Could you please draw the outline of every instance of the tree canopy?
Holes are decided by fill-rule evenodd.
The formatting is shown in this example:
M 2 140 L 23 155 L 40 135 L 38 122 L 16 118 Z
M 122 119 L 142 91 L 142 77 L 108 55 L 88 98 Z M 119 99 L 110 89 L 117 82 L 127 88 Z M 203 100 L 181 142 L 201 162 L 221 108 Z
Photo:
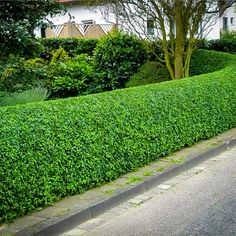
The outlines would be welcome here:
M 43 21 L 47 15 L 51 14 L 51 15 L 60 13 L 64 9 L 63 5 L 54 0 L 0 0 L 0 43 L 1 41 L 0 48 L 1 55 L 6 55 L 10 53 L 18 53 L 22 51 L 26 47 L 33 43 L 32 39 L 34 38 L 34 29 L 45 23 L 45 21 Z

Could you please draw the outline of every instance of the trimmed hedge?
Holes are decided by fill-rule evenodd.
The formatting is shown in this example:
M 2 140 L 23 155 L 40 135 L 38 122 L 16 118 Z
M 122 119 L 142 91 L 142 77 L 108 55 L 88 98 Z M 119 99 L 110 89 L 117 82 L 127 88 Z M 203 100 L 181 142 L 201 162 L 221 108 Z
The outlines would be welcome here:
M 203 49 L 218 51 L 223 52 L 234 54 L 236 53 L 236 39 L 229 39 L 225 38 L 227 39 L 223 39 L 209 40 L 210 41 L 206 40 L 199 41 L 199 47 Z
M 206 50 L 199 49 L 195 51 L 194 51 L 192 55 L 190 66 L 190 76 L 198 75 L 203 74 L 209 73 L 221 70 L 222 69 L 230 63 L 230 62 L 235 58 L 228 55 L 230 54 Z
M 131 77 L 126 84 L 125 84 L 127 88 L 137 86 L 149 84 L 162 82 L 166 81 L 171 80 L 170 75 L 166 66 L 158 62 L 157 62 L 149 61 L 151 62 L 147 62 L 141 66 L 138 70 L 138 72 Z
M 48 55 L 52 53 L 61 47 L 71 56 L 81 54 L 85 54 L 92 55 L 95 48 L 99 41 L 98 39 L 89 39 L 69 38 L 52 38 L 50 39 L 41 39 L 40 41 L 44 48 L 44 52 L 43 50 L 42 55 L 44 57 L 48 57 Z
M 114 179 L 123 174 L 177 150 L 184 146 L 188 146 L 201 139 L 206 139 L 235 126 L 236 122 L 236 105 L 235 100 L 236 74 L 235 65 L 228 67 L 221 71 L 187 79 L 137 87 L 81 97 L 54 101 L 0 108 L 1 123 L 0 128 L 0 222 L 9 221 L 17 216 L 24 215 L 38 208 L 49 204 L 67 195 L 76 194 Z

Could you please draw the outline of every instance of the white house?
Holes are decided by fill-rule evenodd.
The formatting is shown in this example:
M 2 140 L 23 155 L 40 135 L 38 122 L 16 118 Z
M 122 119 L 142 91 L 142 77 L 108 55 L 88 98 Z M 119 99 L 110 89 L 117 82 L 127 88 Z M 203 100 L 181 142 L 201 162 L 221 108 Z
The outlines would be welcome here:
M 53 29 L 48 28 L 45 32 L 44 29 L 34 31 L 37 37 L 70 37 L 93 38 L 98 38 L 106 34 L 112 30 L 117 27 L 122 27 L 120 24 L 119 19 L 116 15 L 108 11 L 104 11 L 104 7 L 90 7 L 86 6 L 81 3 L 83 1 L 73 0 L 57 0 L 65 5 L 67 9 L 67 13 L 64 15 L 58 15 L 53 18 L 48 18 L 54 25 Z M 220 31 L 225 30 L 236 31 L 236 3 L 232 4 L 233 0 L 227 0 L 227 4 L 231 6 L 226 10 L 208 24 L 207 34 L 203 36 L 209 39 L 216 39 L 220 38 Z M 152 28 L 153 26 L 147 19 L 146 25 L 147 31 L 153 32 Z
M 214 19 L 214 24 L 211 25 L 211 28 L 208 35 L 207 36 L 208 39 L 216 39 L 220 38 L 220 35 L 221 31 L 236 31 L 236 2 L 235 2 L 232 0 L 227 0 L 227 5 L 229 6 L 224 12 L 220 13 L 220 16 Z
M 220 21 L 221 29 L 226 30 L 232 31 L 236 31 L 236 2 L 234 2 L 222 15 L 220 18 Z M 230 0 L 229 3 L 230 5 L 232 1 L 232 0 Z
M 61 14 L 54 17 L 48 17 L 47 19 L 53 23 L 53 28 L 47 28 L 45 33 L 45 29 L 39 29 L 35 30 L 36 37 L 45 37 L 49 38 L 54 37 L 69 37 L 92 38 L 98 38 L 105 35 L 109 32 L 114 29 L 117 24 L 116 20 L 116 16 L 113 14 L 105 15 L 103 14 L 100 6 L 94 7 L 89 7 L 79 2 L 81 1 L 67 0 L 57 0 L 66 6 L 67 11 L 66 14 Z

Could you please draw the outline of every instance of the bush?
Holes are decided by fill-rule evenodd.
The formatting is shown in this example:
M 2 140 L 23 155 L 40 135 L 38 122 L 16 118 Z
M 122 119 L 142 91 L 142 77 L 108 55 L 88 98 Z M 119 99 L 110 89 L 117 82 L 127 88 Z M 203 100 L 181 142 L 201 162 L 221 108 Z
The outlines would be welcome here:
M 132 76 L 130 80 L 126 83 L 126 87 L 131 87 L 148 84 L 161 82 L 166 81 L 171 79 L 168 71 L 165 65 L 162 64 L 157 62 L 147 62 L 139 68 L 138 72 Z
M 217 53 L 213 51 L 208 51 L 200 49 L 193 52 L 190 65 L 190 76 L 198 75 L 212 72 L 217 71 L 222 69 L 233 60 L 228 54 L 224 53 Z
M 9 93 L 20 92 L 34 88 L 42 84 L 45 79 L 47 79 L 48 73 L 48 68 L 43 59 L 38 58 L 27 60 L 23 58 L 13 58 L 7 62 L 4 66 L 2 66 L 0 73 L 0 91 L 3 91 Z
M 11 106 L 19 104 L 23 104 L 35 102 L 43 101 L 47 99 L 49 95 L 47 89 L 42 87 L 36 87 L 38 88 L 31 89 L 20 93 L 16 92 L 11 94 L 2 93 L 2 97 L 0 94 L 0 106 Z
M 14 107 L 0 107 L 1 124 L 0 129 L 1 136 L 0 143 L 0 221 L 3 222 L 28 213 L 39 207 L 45 206 L 67 195 L 76 194 L 114 179 L 123 174 L 173 152 L 184 146 L 188 146 L 199 140 L 209 138 L 236 125 L 236 105 L 235 101 L 236 93 L 235 89 L 236 83 L 235 64 L 221 71 L 197 77 L 137 87 L 81 97 L 23 105 Z
M 147 59 L 148 54 L 143 42 L 134 36 L 130 36 L 125 34 L 116 32 L 108 35 L 101 40 L 96 47 L 94 53 L 94 64 L 95 70 L 98 76 L 98 85 L 104 90 L 111 90 L 119 88 L 124 87 L 127 81 Z
M 60 61 L 65 61 L 70 59 L 70 58 L 68 54 L 64 49 L 65 48 L 60 47 L 60 48 L 56 50 L 53 54 L 50 62 L 51 64 L 56 63 Z
M 204 49 L 217 51 L 229 53 L 234 54 L 236 53 L 236 40 L 234 39 L 229 39 L 225 38 L 227 39 L 223 39 L 209 40 L 210 41 L 204 40 L 199 43 L 201 49 Z
M 89 85 L 92 81 L 94 73 L 92 67 L 89 63 L 89 57 L 85 53 L 74 58 L 60 61 L 60 60 L 56 63 L 52 63 L 50 66 L 51 79 L 48 83 L 48 88 L 50 88 L 52 92 L 52 96 L 63 97 L 76 96 L 86 92 Z

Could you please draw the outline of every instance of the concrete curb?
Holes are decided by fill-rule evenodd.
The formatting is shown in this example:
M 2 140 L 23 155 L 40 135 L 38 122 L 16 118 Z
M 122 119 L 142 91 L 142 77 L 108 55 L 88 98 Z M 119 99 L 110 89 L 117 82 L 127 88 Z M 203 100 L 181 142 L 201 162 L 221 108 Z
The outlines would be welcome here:
M 63 216 L 53 218 L 45 223 L 40 223 L 34 227 L 23 230 L 14 235 L 21 236 L 31 235 L 38 236 L 49 236 L 58 235 L 78 225 L 103 213 L 107 210 L 137 195 L 145 192 L 167 180 L 174 177 L 182 172 L 187 170 L 208 159 L 213 157 L 231 148 L 236 145 L 236 138 L 232 138 L 232 139 L 221 144 L 215 147 L 209 149 L 200 155 L 196 155 L 192 157 L 188 160 L 181 164 L 173 166 L 167 169 L 163 173 L 153 176 L 138 184 L 133 186 L 129 186 L 116 194 L 99 201 L 90 206 L 78 210 L 78 209 Z

